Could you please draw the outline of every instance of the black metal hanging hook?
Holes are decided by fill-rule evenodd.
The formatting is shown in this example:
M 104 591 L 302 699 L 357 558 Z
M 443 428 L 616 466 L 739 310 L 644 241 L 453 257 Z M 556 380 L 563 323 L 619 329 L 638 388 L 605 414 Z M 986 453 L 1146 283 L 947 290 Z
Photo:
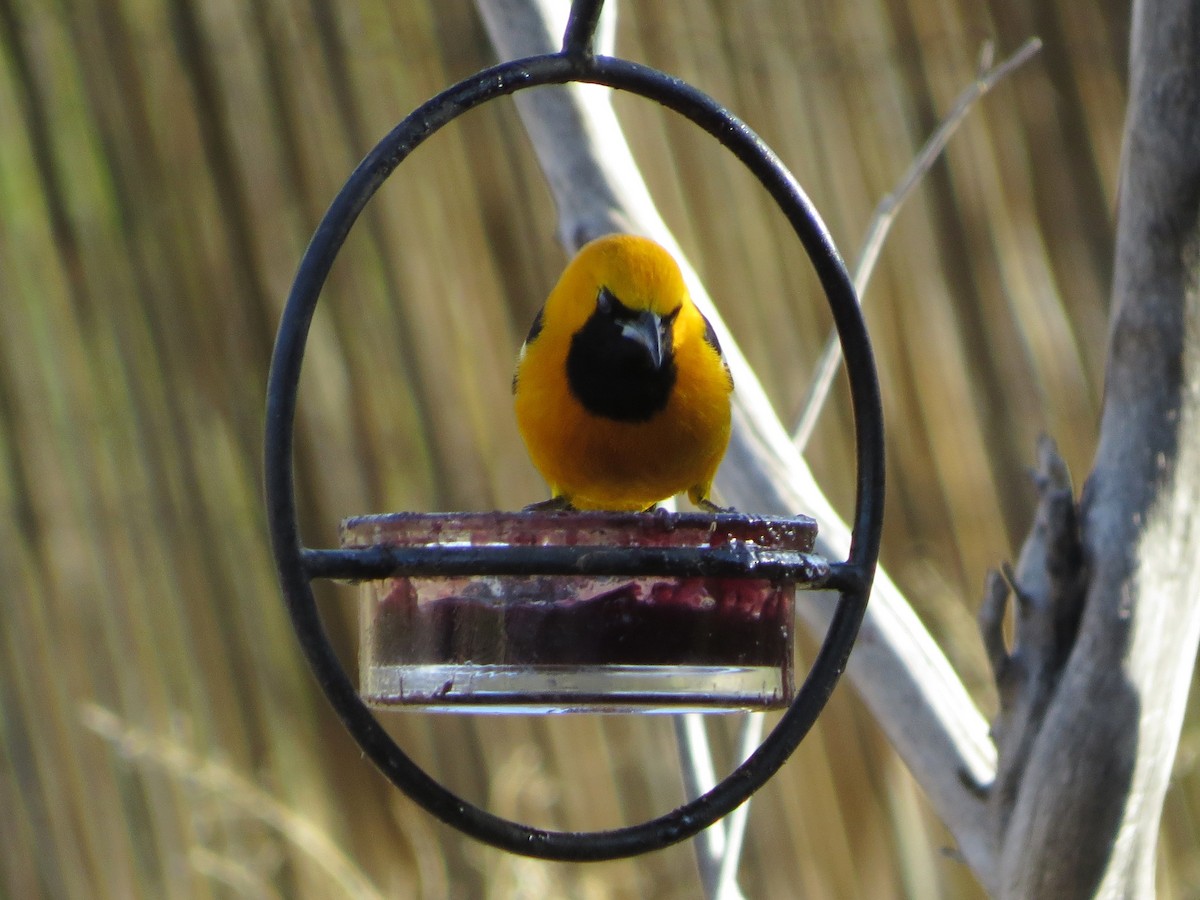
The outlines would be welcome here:
M 572 4 L 564 35 L 562 54 L 577 58 L 585 58 L 593 55 L 593 44 L 595 33 L 602 10 L 604 0 L 576 0 Z
M 576 0 L 560 52 L 503 63 L 456 84 L 415 110 L 377 145 L 351 175 L 328 209 L 301 261 L 278 332 L 268 387 L 264 464 L 268 522 L 281 585 L 299 642 L 319 682 L 344 724 L 370 758 L 393 783 L 439 819 L 480 840 L 515 853 L 557 860 L 602 860 L 648 852 L 691 837 L 741 804 L 781 767 L 816 720 L 844 667 L 864 612 L 878 554 L 883 505 L 883 431 L 878 384 L 869 341 L 848 273 L 814 207 L 782 163 L 745 124 L 702 92 L 657 70 L 619 59 L 591 55 L 590 45 L 603 2 Z M 596 83 L 649 98 L 681 114 L 713 136 L 751 170 L 785 214 L 809 256 L 828 299 L 843 348 L 856 426 L 857 495 L 850 555 L 845 562 L 829 564 L 827 572 L 810 559 L 775 560 L 782 568 L 815 565 L 809 587 L 818 582 L 841 592 L 826 638 L 796 699 L 755 753 L 709 793 L 649 822 L 601 832 L 549 832 L 498 817 L 466 802 L 432 779 L 398 747 L 362 701 L 335 654 L 322 624 L 311 585 L 312 578 L 429 572 L 456 574 L 480 571 L 478 557 L 414 550 L 407 554 L 308 549 L 302 545 L 297 522 L 292 461 L 297 390 L 308 331 L 322 287 L 351 226 L 381 184 L 416 147 L 456 117 L 485 102 L 528 88 L 575 81 Z M 613 555 L 609 567 L 616 572 L 683 572 L 704 565 L 754 578 L 754 560 L 686 558 L 695 551 L 664 550 L 643 560 Z M 546 549 L 561 554 L 491 560 L 500 570 L 579 571 L 579 560 L 557 548 L 488 548 L 497 552 Z

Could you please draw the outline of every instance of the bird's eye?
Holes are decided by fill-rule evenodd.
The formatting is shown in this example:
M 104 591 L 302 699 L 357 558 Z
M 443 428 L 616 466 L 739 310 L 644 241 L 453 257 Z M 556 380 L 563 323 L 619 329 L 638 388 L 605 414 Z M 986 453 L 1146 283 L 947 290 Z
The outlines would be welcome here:
M 666 315 L 661 317 L 659 323 L 659 332 L 665 338 L 670 334 L 674 323 L 682 307 L 681 306 L 676 308 Z
M 637 317 L 637 312 L 623 304 L 607 287 L 601 287 L 597 299 L 597 310 L 601 313 L 620 321 L 633 319 Z

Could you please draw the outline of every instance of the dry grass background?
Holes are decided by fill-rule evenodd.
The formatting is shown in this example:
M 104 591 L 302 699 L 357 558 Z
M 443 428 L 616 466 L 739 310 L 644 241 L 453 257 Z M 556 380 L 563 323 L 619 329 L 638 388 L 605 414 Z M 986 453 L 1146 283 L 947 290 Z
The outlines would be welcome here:
M 260 498 L 260 445 L 265 374 L 275 325 L 298 258 L 328 200 L 372 143 L 421 100 L 494 59 L 467 0 L 0 0 L 0 895 L 12 897 L 697 897 L 690 845 L 631 861 L 571 867 L 509 857 L 459 837 L 388 788 L 339 728 L 299 658 L 269 563 Z M 1046 49 L 979 106 L 901 216 L 867 300 L 886 398 L 891 477 L 884 560 L 985 706 L 992 702 L 972 617 L 986 568 L 1014 555 L 1033 503 L 1025 472 L 1039 431 L 1052 432 L 1079 476 L 1090 463 L 1102 386 L 1107 298 L 1123 106 L 1127 10 L 1123 4 L 987 0 L 656 2 L 623 3 L 618 50 L 686 78 L 730 105 L 775 147 L 812 195 L 849 258 L 871 213 L 973 72 L 982 42 L 993 38 L 1001 55 L 1037 33 Z M 340 517 L 377 510 L 514 508 L 543 496 L 508 413 L 510 364 L 530 319 L 562 264 L 551 204 L 509 100 L 470 113 L 415 154 L 387 184 L 351 237 L 318 312 L 300 395 L 298 479 L 307 543 L 330 547 Z M 741 882 L 753 898 L 973 897 L 980 892 L 916 787 L 847 686 L 840 688 L 812 736 L 754 803 Z M 778 213 L 710 139 L 641 100 L 621 97 L 618 105 L 654 193 L 784 416 L 794 416 L 828 323 L 806 263 Z M 389 722 L 404 747 L 448 785 L 497 812 L 547 826 L 593 829 L 643 819 L 677 805 L 682 793 L 668 722 L 617 718 L 471 720 L 410 715 Z M 1165 815 L 1160 896 L 1200 897 L 1200 717 L 1189 718 Z M 835 402 L 812 443 L 811 460 L 838 505 L 848 510 L 852 489 L 847 411 Z M 326 589 L 322 606 L 347 661 L 354 653 L 353 594 Z M 736 724 L 717 725 L 719 761 L 727 767 Z

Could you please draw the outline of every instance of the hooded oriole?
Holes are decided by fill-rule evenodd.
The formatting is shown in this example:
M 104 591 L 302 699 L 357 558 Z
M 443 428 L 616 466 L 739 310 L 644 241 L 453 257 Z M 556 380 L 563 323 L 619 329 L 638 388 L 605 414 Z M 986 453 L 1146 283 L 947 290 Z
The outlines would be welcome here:
M 548 505 L 581 509 L 642 510 L 682 491 L 701 508 L 717 510 L 709 498 L 710 487 L 729 440 L 732 379 L 711 325 L 690 299 L 680 269 L 668 252 L 651 240 L 629 235 L 611 235 L 590 242 L 572 259 L 536 317 L 521 349 L 513 382 L 517 422 L 533 463 L 550 485 L 552 497 Z

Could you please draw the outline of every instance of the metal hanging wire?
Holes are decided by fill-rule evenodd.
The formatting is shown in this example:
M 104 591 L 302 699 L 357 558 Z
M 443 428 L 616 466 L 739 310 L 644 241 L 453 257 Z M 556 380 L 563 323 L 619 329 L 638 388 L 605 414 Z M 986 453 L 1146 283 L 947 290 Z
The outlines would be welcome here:
M 561 51 L 498 64 L 458 83 L 418 108 L 384 137 L 350 176 L 320 223 L 300 264 L 279 328 L 268 385 L 264 461 L 268 525 L 282 590 L 300 645 L 319 683 L 344 724 L 366 754 L 394 784 L 433 815 L 470 836 L 513 853 L 564 861 L 604 860 L 644 853 L 690 838 L 744 802 L 780 768 L 812 726 L 843 671 L 865 609 L 878 556 L 883 507 L 883 429 L 878 382 L 868 337 L 847 270 L 814 206 L 780 160 L 745 124 L 703 92 L 657 70 L 618 58 L 592 55 L 591 45 L 603 0 L 578 0 L 573 4 Z M 851 549 L 845 562 L 829 562 L 810 554 L 769 551 L 743 546 L 729 550 L 517 547 L 324 550 L 304 547 L 299 534 L 293 476 L 293 447 L 298 385 L 309 328 L 324 282 L 356 218 L 384 181 L 416 147 L 460 115 L 488 101 L 531 87 L 590 82 L 651 99 L 683 116 L 713 136 L 755 175 L 788 219 L 816 271 L 832 311 L 849 378 L 856 431 L 856 499 Z M 728 776 L 703 795 L 656 819 L 612 830 L 587 832 L 548 831 L 498 817 L 464 800 L 431 778 L 396 745 L 361 698 L 336 656 L 321 621 L 310 581 L 316 578 L 366 579 L 401 575 L 467 575 L 506 574 L 714 575 L 795 580 L 798 587 L 832 589 L 841 594 L 826 638 L 791 706 L 756 751 Z

